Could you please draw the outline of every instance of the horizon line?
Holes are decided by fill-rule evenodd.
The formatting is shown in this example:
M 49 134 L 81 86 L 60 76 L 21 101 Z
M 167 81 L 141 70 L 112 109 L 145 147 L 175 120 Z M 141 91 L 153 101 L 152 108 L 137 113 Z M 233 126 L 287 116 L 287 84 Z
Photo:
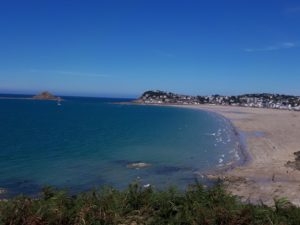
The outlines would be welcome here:
M 47 91 L 57 96 L 64 97 L 70 97 L 89 98 L 106 98 L 125 99 L 137 99 L 145 93 L 145 92 L 150 91 L 159 91 L 167 93 L 171 93 L 180 95 L 193 96 L 212 96 L 216 95 L 223 96 L 238 96 L 247 95 L 258 94 L 277 95 L 284 95 L 289 96 L 300 97 L 300 95 L 291 94 L 285 93 L 273 92 L 247 92 L 239 94 L 232 94 L 228 95 L 215 93 L 216 94 L 208 94 L 204 95 L 196 94 L 193 95 L 189 94 L 183 94 L 176 92 L 171 91 L 153 90 L 146 90 L 140 94 L 136 97 L 130 96 L 111 96 L 103 94 L 104 95 L 91 95 L 69 94 L 56 94 L 52 91 Z M 16 95 L 33 96 L 40 93 L 45 91 L 32 92 L 28 93 L 5 92 L 1 92 L 0 90 L 0 95 Z

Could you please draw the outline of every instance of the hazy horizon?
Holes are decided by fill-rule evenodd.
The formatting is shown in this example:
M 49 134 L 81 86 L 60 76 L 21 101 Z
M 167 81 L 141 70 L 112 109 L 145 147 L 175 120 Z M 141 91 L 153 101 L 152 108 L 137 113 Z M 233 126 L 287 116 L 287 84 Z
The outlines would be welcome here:
M 119 95 L 114 94 L 108 95 L 110 94 L 97 95 L 81 94 L 83 95 L 69 94 L 64 94 L 48 91 L 52 94 L 56 96 L 69 97 L 78 97 L 97 98 L 106 98 L 135 99 L 139 98 L 145 92 L 143 92 L 140 94 L 135 96 Z M 0 92 L 0 95 L 17 95 L 32 96 L 42 93 L 40 92 L 26 92 L 28 93 L 20 92 Z M 272 92 L 274 93 L 268 92 L 256 92 L 250 93 L 242 93 L 234 95 L 232 95 L 228 94 L 227 96 L 247 95 L 248 94 L 271 94 L 288 95 L 300 97 L 299 95 L 295 95 L 287 93 L 278 93 Z M 187 95 L 189 94 L 183 93 L 178 93 L 166 90 L 160 90 L 158 91 L 171 92 L 177 94 Z M 202 95 L 202 96 L 219 95 L 221 95 L 219 93 L 216 93 L 212 94 Z M 200 94 L 193 94 L 195 95 L 190 95 L 193 96 L 201 96 Z M 154 91 L 158 89 L 153 89 Z M 226 94 L 222 94 L 225 96 L 226 96 Z M 149 90 L 144 90 L 147 91 L 151 91 Z M 49 90 L 45 90 L 43 91 L 47 91 Z
M 0 9 L 1 34 L 0 39 L 0 93 L 34 94 L 44 90 L 48 90 L 58 95 L 136 98 L 147 90 L 161 90 L 190 95 L 235 95 L 249 93 L 274 93 L 295 95 L 299 96 L 300 70 L 300 2 L 291 0 L 280 0 L 269 2 L 255 1 L 215 1 L 209 2 L 197 1 L 159 0 L 147 1 L 132 0 L 126 1 L 52 1 L 31 1 L 3 2 Z

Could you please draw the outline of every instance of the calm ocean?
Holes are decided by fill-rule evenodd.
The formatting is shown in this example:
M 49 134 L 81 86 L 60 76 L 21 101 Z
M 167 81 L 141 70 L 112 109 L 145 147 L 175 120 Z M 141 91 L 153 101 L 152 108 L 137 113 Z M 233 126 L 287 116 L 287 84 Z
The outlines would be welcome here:
M 36 194 L 44 185 L 50 185 L 61 188 L 67 188 L 74 192 L 81 191 L 104 185 L 111 185 L 118 188 L 124 188 L 131 182 L 138 179 L 143 184 L 151 184 L 159 188 L 175 185 L 182 187 L 194 182 L 196 172 L 203 172 L 217 168 L 236 159 L 238 140 L 233 131 L 231 126 L 224 118 L 202 111 L 169 107 L 110 104 L 121 99 L 77 98 L 66 98 L 59 107 L 55 101 L 45 101 L 0 99 L 0 188 L 6 189 L 7 193 L 1 196 L 11 196 L 22 193 L 27 194 Z M 144 162 L 153 164 L 150 168 L 142 169 L 130 169 L 125 166 L 133 162 Z

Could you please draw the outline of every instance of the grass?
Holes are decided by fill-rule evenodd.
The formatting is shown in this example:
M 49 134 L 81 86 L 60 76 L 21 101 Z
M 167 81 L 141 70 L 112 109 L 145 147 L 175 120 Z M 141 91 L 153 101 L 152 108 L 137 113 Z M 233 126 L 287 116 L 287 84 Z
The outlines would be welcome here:
M 79 194 L 75 196 L 71 196 L 65 191 L 56 190 L 52 188 L 45 188 L 41 194 L 40 198 L 34 199 L 24 196 L 20 196 L 9 200 L 0 202 L 0 224 L 15 225 L 49 225 L 63 225 L 70 224 L 74 225 L 101 224 L 127 224 L 131 225 L 142 224 L 164 225 L 162 224 L 199 225 L 300 225 L 300 209 L 290 204 L 287 200 L 283 199 L 275 201 L 275 206 L 271 208 L 263 204 L 257 205 L 241 203 L 237 198 L 227 194 L 220 184 L 207 190 L 198 184 L 190 187 L 186 192 L 179 192 L 175 188 L 171 188 L 165 191 L 157 191 L 151 188 L 144 188 L 135 182 L 123 191 L 119 191 L 112 188 L 105 188 Z

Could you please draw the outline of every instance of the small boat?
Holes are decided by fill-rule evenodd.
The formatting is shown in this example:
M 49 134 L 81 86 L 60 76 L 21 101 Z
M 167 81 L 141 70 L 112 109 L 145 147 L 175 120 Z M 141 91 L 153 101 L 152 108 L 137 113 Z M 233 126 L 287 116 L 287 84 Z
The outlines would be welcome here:
M 59 97 L 57 101 L 57 106 L 61 106 L 61 99 Z

